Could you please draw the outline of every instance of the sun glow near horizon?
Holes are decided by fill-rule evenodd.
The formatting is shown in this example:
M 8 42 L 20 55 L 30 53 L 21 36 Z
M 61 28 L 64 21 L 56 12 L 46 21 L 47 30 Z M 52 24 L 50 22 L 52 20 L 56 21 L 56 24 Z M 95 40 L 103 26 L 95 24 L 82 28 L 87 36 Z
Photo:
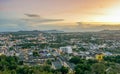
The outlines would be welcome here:
M 0 31 L 4 31 L 21 30 L 28 30 L 39 29 L 37 30 L 55 29 L 73 31 L 89 31 L 107 29 L 120 29 L 120 0 L 0 0 Z
M 120 6 L 116 6 L 106 9 L 106 14 L 102 15 L 103 16 L 98 16 L 97 18 L 97 16 L 92 20 L 95 22 L 104 22 L 106 24 L 120 24 Z

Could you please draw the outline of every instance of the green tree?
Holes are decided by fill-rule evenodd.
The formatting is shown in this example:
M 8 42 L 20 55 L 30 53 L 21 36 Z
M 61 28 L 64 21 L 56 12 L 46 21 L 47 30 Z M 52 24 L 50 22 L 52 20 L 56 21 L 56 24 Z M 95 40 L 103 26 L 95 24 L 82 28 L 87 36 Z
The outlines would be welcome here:
M 51 65 L 52 64 L 51 60 L 47 60 L 46 63 L 46 64 Z
M 33 51 L 33 56 L 35 57 L 39 56 L 39 53 L 37 51 Z
M 60 70 L 62 74 L 67 74 L 69 70 L 68 69 L 67 67 L 62 66 Z
M 83 59 L 79 58 L 81 57 L 75 56 L 73 57 L 69 60 L 71 63 L 78 64 L 82 63 L 82 64 L 86 62 L 88 60 Z
M 89 64 L 78 64 L 75 68 L 75 74 L 87 74 L 85 73 L 91 70 L 91 69 Z
M 95 74 L 105 74 L 105 65 L 101 63 L 96 63 L 92 65 L 92 73 Z

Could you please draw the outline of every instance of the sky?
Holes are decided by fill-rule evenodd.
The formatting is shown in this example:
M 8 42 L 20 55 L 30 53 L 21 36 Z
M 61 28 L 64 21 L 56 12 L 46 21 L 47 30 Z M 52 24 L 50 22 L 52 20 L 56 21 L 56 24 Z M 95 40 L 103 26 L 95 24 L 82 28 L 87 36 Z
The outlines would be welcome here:
M 107 29 L 115 29 L 120 30 L 120 0 L 0 0 L 0 30 L 1 32 L 6 31 L 10 31 L 29 30 L 51 30 L 56 29 L 54 30 L 72 31 L 97 31 Z

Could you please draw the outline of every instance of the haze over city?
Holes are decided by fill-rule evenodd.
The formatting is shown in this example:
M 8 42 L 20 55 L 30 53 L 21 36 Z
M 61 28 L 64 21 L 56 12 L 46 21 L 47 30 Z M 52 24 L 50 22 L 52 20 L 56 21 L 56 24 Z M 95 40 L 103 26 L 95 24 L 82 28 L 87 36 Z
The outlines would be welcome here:
M 120 0 L 0 0 L 0 74 L 120 74 Z
M 107 29 L 110 30 L 120 30 L 120 16 L 119 18 L 120 12 L 120 0 L 0 0 L 0 32 L 9 31 L 29 30 L 60 30 L 70 32 L 75 32 L 80 31 L 78 32 L 91 31 L 98 31 Z

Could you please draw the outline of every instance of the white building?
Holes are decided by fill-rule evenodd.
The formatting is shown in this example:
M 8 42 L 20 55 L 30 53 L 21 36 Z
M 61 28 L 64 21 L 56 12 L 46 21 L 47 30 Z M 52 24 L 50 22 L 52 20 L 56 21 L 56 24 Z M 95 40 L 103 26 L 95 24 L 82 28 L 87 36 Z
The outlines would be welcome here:
M 60 50 L 65 53 L 69 53 L 68 54 L 72 53 L 72 47 L 71 46 L 67 46 L 65 47 L 60 47 Z

